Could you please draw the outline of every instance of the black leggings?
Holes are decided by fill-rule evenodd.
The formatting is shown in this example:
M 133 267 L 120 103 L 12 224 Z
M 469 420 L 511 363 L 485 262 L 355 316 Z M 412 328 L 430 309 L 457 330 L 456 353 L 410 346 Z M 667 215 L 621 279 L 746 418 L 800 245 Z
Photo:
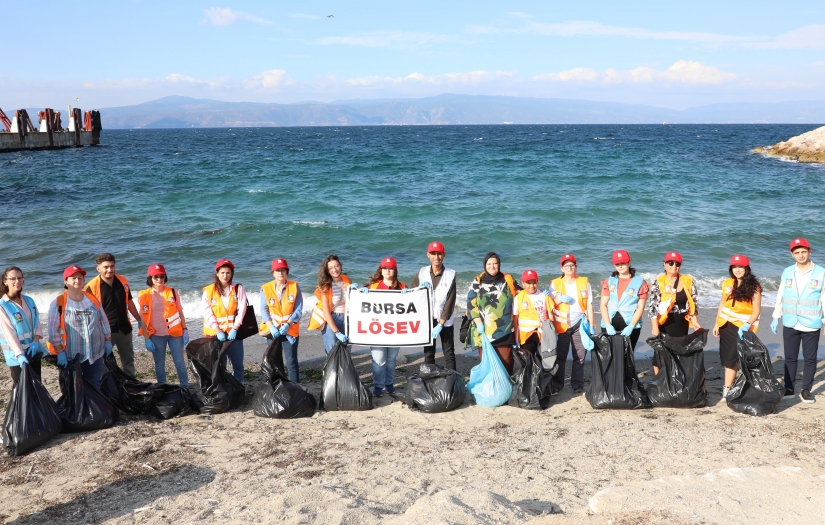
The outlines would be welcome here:
M 33 358 L 29 358 L 29 364 L 32 369 L 39 380 L 41 379 L 41 367 L 42 361 L 40 356 Z M 9 368 L 14 387 L 18 384 L 21 372 L 21 366 L 10 366 Z
M 619 332 L 623 330 L 627 327 L 627 324 L 621 315 L 617 311 L 614 315 L 611 321 L 611 325 Z M 631 332 L 630 339 L 632 350 L 634 350 L 640 336 L 641 332 L 641 328 L 636 328 Z M 605 330 L 602 331 L 605 333 Z
M 719 334 L 720 344 L 719 350 L 721 363 L 725 368 L 732 369 L 737 369 L 739 362 L 737 347 L 739 341 L 738 328 L 735 324 L 726 321 L 719 329 Z

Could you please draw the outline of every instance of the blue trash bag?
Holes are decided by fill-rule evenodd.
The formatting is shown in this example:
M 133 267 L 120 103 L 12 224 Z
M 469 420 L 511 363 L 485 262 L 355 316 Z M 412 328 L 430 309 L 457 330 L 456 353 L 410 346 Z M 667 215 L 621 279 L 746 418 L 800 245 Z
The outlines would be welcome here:
M 482 353 L 481 362 L 471 369 L 468 389 L 478 405 L 488 407 L 497 407 L 507 403 L 512 393 L 512 385 L 507 371 L 487 336 L 482 334 Z

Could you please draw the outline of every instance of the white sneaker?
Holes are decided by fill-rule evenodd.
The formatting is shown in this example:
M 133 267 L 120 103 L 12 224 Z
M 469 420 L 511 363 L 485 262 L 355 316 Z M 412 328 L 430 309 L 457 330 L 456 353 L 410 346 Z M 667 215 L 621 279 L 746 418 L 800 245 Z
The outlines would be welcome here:
M 730 390 L 730 387 L 726 386 L 723 387 L 722 396 L 724 398 L 726 398 Z

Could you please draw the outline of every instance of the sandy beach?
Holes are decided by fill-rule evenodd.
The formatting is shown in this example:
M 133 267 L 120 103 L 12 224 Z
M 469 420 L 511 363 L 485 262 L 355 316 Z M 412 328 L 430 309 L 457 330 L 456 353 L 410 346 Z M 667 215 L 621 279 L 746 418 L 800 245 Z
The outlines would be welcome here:
M 706 352 L 709 401 L 706 408 L 597 411 L 567 386 L 546 411 L 529 411 L 510 407 L 482 408 L 470 400 L 453 412 L 431 415 L 414 412 L 388 394 L 376 400 L 374 410 L 363 412 L 317 412 L 313 418 L 283 421 L 255 417 L 249 405 L 257 378 L 256 345 L 249 344 L 247 354 L 247 400 L 241 408 L 215 416 L 191 415 L 164 422 L 125 414 L 114 428 L 83 434 L 64 434 L 24 458 L 0 458 L 0 488 L 3 503 L 2 520 L 7 523 L 383 523 L 580 523 L 584 524 L 793 523 L 805 516 L 811 524 L 825 520 L 820 498 L 825 485 L 825 462 L 821 453 L 825 435 L 825 401 L 803 405 L 798 398 L 784 399 L 777 413 L 760 419 L 732 412 L 721 399 L 722 375 L 717 352 Z M 321 361 L 306 359 L 306 350 L 321 341 L 312 335 L 302 337 L 302 384 L 319 393 Z M 423 361 L 419 348 L 398 364 L 396 383 L 402 393 L 405 380 Z M 365 383 L 371 380 L 370 355 L 355 350 L 355 362 Z M 153 380 L 152 358 L 146 351 L 137 353 L 139 376 Z M 44 383 L 56 398 L 59 394 L 56 368 L 44 367 Z M 637 370 L 645 383 L 651 378 L 650 363 L 640 346 Z M 459 352 L 459 371 L 466 376 L 478 360 Z M 764 328 L 758 333 L 771 348 L 781 347 L 780 338 Z M 825 394 L 825 365 L 819 365 L 814 394 Z M 0 370 L 3 406 L 8 400 L 10 382 L 7 370 Z M 775 373 L 783 375 L 783 360 L 774 358 Z M 711 337 L 708 350 L 719 345 Z

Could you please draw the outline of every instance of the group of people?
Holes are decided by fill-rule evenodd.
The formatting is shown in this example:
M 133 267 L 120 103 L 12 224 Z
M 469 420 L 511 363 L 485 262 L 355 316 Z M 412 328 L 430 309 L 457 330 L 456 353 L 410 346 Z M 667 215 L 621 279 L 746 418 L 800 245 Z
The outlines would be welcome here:
M 147 267 L 146 288 L 139 292 L 135 303 L 128 280 L 116 272 L 115 256 L 106 252 L 96 257 L 98 275 L 86 284 L 86 271 L 74 264 L 63 271 L 64 293 L 52 300 L 48 313 L 48 337 L 44 337 L 35 300 L 23 294 L 23 270 L 12 265 L 3 272 L 0 287 L 0 342 L 15 385 L 19 379 L 21 363 L 28 363 L 39 377 L 42 355 L 54 354 L 60 367 L 79 354 L 84 378 L 99 387 L 104 356 L 117 350 L 124 372 L 135 375 L 131 314 L 154 360 L 157 382 L 166 382 L 166 353 L 169 348 L 181 387 L 189 387 L 183 349 L 190 338 L 178 291 L 167 285 L 168 275 L 162 263 Z M 551 322 L 557 338 L 557 371 L 552 382 L 553 395 L 563 389 L 568 353 L 573 357 L 570 386 L 576 394 L 584 389 L 585 340 L 594 330 L 593 290 L 587 278 L 577 274 L 577 257 L 567 253 L 560 258 L 561 275 L 551 280 L 547 289 L 541 289 L 539 274 L 531 268 L 521 273 L 521 282 L 501 270 L 501 258 L 494 251 L 484 255 L 483 271 L 474 278 L 468 291 L 466 307 L 471 343 L 481 355 L 482 339 L 486 337 L 507 370 L 513 373 L 513 347 L 537 353 L 544 333 L 542 323 Z M 652 336 L 682 337 L 699 328 L 697 289 L 692 276 L 681 273 L 682 256 L 674 250 L 663 255 L 663 272 L 650 284 L 635 273 L 629 252 L 619 249 L 611 254 L 615 271 L 601 283 L 600 311 L 602 333 L 626 336 L 634 349 L 640 336 L 645 311 L 650 319 Z M 771 325 L 774 334 L 782 321 L 785 358 L 785 396 L 794 396 L 800 344 L 804 358 L 802 401 L 811 403 L 819 337 L 823 326 L 825 269 L 810 260 L 811 248 L 806 239 L 796 238 L 789 245 L 795 263 L 784 270 Z M 737 341 L 747 331 L 757 332 L 761 311 L 762 288 L 745 255 L 732 255 L 712 333 L 720 339 L 720 358 L 725 371 L 723 396 L 732 385 L 738 369 Z M 337 342 L 346 343 L 345 318 L 348 290 L 406 290 L 408 285 L 398 280 L 396 259 L 385 257 L 364 287 L 349 280 L 337 255 L 327 255 L 320 264 L 315 295 L 318 300 L 310 315 L 307 330 L 320 330 L 327 354 Z M 289 379 L 299 383 L 298 350 L 303 303 L 300 284 L 290 279 L 287 259 L 276 258 L 271 265 L 273 280 L 260 287 L 260 335 L 280 342 Z M 235 265 L 224 258 L 215 264 L 214 281 L 203 289 L 203 334 L 229 343 L 222 357 L 230 362 L 235 379 L 244 382 L 244 341 L 237 337 L 247 311 L 247 296 L 243 286 L 233 282 Z M 428 262 L 411 280 L 410 286 L 431 288 L 432 344 L 423 348 L 425 364 L 435 364 L 436 340 L 440 339 L 446 368 L 456 369 L 454 338 L 457 272 L 444 266 L 445 246 L 436 240 L 427 246 Z M 374 394 L 393 393 L 398 347 L 371 347 Z M 660 364 L 653 361 L 654 374 Z

